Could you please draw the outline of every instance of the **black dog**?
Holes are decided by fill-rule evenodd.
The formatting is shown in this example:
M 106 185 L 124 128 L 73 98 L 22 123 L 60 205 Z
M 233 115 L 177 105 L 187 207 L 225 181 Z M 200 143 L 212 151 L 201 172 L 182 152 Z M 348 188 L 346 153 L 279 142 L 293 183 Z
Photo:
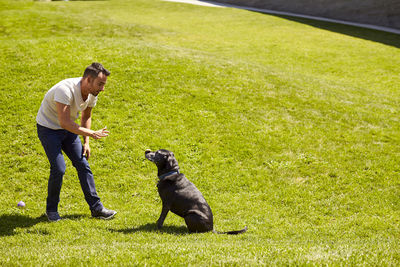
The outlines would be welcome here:
M 179 216 L 184 218 L 187 226 L 190 232 L 205 232 L 212 231 L 219 233 L 213 230 L 213 214 L 208 204 L 203 196 L 193 183 L 190 182 L 183 174 L 179 172 L 179 167 L 173 153 L 167 150 L 162 149 L 152 153 L 150 150 L 146 150 L 145 155 L 146 158 L 157 165 L 159 181 L 157 186 L 160 197 L 162 201 L 162 212 L 157 222 L 157 226 L 160 230 L 167 215 L 170 210 Z M 246 232 L 247 226 L 243 229 L 238 231 L 232 231 L 221 233 L 222 234 L 238 234 Z

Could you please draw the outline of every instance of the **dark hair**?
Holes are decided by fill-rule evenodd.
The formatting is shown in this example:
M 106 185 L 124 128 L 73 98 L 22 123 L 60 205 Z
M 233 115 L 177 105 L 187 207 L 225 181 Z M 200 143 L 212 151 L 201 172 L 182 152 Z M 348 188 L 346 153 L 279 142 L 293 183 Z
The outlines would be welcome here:
M 90 76 L 96 78 L 101 71 L 104 75 L 109 76 L 110 74 L 110 72 L 106 69 L 104 68 L 102 64 L 95 62 L 93 63 L 85 69 L 83 76 L 84 77 Z

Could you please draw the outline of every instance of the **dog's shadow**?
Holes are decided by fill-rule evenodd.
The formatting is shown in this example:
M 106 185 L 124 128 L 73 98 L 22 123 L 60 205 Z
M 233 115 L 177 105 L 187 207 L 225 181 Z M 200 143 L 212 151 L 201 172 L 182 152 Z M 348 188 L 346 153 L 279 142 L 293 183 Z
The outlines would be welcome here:
M 154 232 L 170 234 L 175 235 L 185 235 L 189 234 L 187 227 L 183 226 L 177 227 L 179 226 L 164 226 L 160 229 L 158 229 L 156 223 L 147 223 L 147 224 L 137 227 L 122 229 L 108 229 L 109 231 L 118 233 L 129 234 L 133 234 L 137 232 Z

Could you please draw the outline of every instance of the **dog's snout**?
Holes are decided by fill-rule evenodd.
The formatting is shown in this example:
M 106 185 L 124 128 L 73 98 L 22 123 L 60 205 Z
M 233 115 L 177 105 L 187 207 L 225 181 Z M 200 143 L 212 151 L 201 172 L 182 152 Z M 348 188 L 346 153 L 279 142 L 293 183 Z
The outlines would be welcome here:
M 153 151 L 152 153 L 150 149 L 147 149 L 145 152 L 145 158 L 153 162 L 154 162 L 155 153 Z

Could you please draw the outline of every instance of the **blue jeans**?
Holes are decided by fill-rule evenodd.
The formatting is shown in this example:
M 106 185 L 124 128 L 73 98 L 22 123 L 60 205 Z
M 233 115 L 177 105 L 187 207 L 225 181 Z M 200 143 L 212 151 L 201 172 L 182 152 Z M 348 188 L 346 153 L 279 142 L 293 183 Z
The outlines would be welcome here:
M 50 164 L 50 175 L 48 183 L 48 191 L 46 211 L 51 212 L 58 211 L 58 204 L 60 200 L 60 194 L 63 178 L 66 168 L 62 150 L 72 162 L 78 173 L 80 184 L 86 200 L 91 210 L 98 210 L 104 208 L 97 194 L 95 187 L 94 178 L 87 160 L 82 154 L 83 150 L 82 144 L 79 136 L 64 129 L 58 130 L 53 130 L 37 124 L 37 132 Z

